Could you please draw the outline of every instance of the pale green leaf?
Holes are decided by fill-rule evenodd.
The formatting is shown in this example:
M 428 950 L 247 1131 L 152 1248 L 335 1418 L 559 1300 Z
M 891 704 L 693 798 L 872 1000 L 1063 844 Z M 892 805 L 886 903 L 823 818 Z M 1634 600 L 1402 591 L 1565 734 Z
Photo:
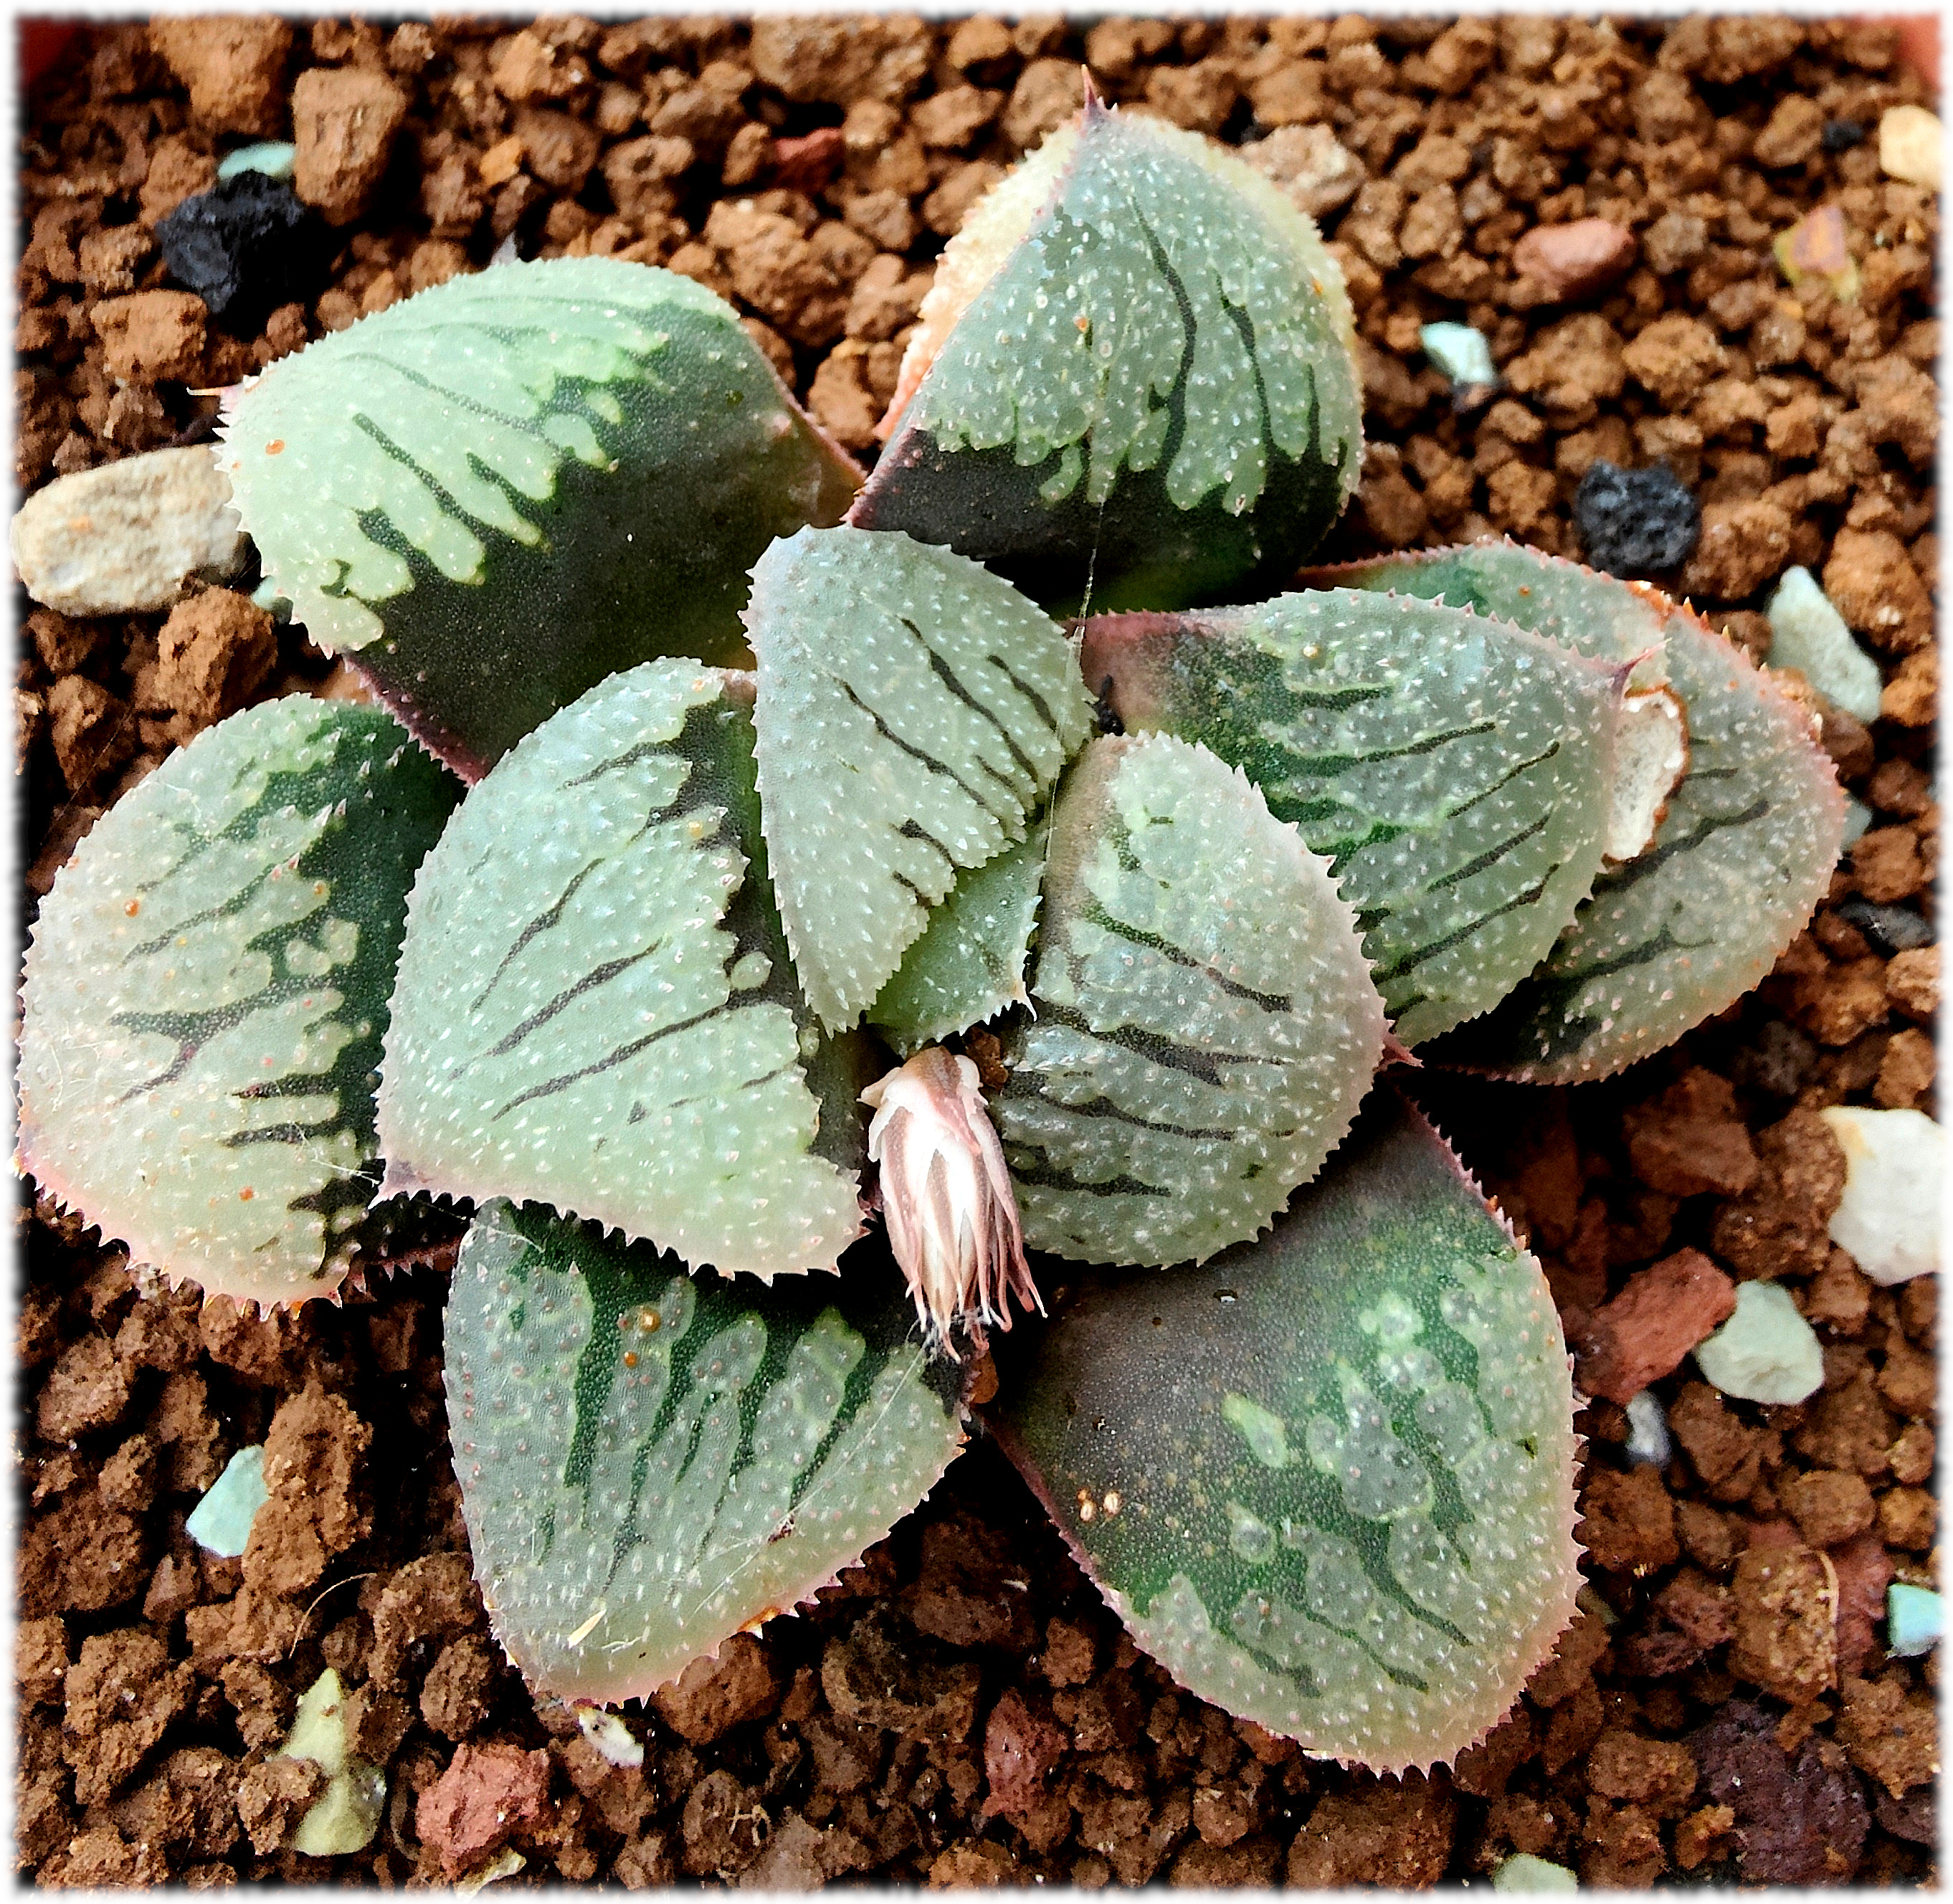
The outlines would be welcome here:
M 1583 659 L 1504 622 L 1406 597 L 1336 589 L 1286 595 L 1252 608 L 1099 618 L 1086 625 L 1084 670 L 1129 731 L 1165 731 L 1204 744 L 1256 782 L 1276 818 L 1293 822 L 1310 849 L 1328 857 L 1342 896 L 1355 907 L 1373 975 L 1403 1041 L 1413 1045 L 1492 1007 L 1547 955 L 1601 866 L 1615 721 L 1625 670 Z
M 386 714 L 346 703 L 296 697 L 268 702 L 218 724 L 158 767 L 111 809 L 82 842 L 42 905 L 27 962 L 20 1075 L 21 1160 L 44 1188 L 130 1248 L 131 1258 L 216 1293 L 268 1305 L 331 1293 L 343 1278 L 378 1178 L 373 1088 L 410 881 L 461 790 Z
M 1659 1049 L 1735 1001 L 1764 977 L 1823 897 L 1842 847 L 1844 808 L 1834 769 L 1815 739 L 1810 718 L 1698 616 L 1646 584 L 1631 584 L 1510 545 L 1489 545 L 1369 565 L 1362 585 L 1462 597 L 1582 651 L 1625 660 L 1650 648 L 1665 648 L 1667 681 L 1687 711 L 1688 762 L 1648 850 L 1602 874 L 1591 896 L 1538 970 L 1491 1016 L 1462 1028 L 1431 1056 L 1539 1082 L 1564 1082 L 1608 1075 Z
M 646 1695 L 744 1627 L 808 1599 L 920 1502 L 961 1445 L 961 1370 L 926 1358 L 900 1283 L 885 1253 L 845 1279 L 773 1288 L 687 1276 L 676 1259 L 497 1201 L 476 1217 L 455 1273 L 444 1325 L 444 1373 L 455 1462 L 476 1570 L 498 1639 L 535 1692 L 610 1704 Z
M 1056 625 L 1006 584 L 948 549 L 845 528 L 803 532 L 772 547 L 756 568 L 748 624 L 759 662 L 757 762 L 766 837 L 788 939 L 809 1002 L 829 1026 L 850 1025 L 870 1005 L 959 878 L 1024 838 L 1064 763 L 1089 734 L 1093 712 L 1069 641 Z
M 1249 576 L 1285 577 L 1319 538 L 1353 491 L 1361 459 L 1361 399 L 1350 308 L 1340 271 L 1307 217 L 1234 153 L 1160 120 L 1093 105 L 1025 166 L 1026 183 L 1001 186 L 1002 212 L 971 219 L 976 259 L 946 263 L 947 294 L 966 301 L 945 337 L 930 307 L 904 379 L 920 378 L 851 521 L 936 536 L 1014 575 L 1040 599 L 1155 608 L 1212 599 Z
M 1257 1233 L 1317 1170 L 1345 1132 L 1381 1056 L 1384 1019 L 1346 903 L 1337 896 L 1325 862 L 1311 854 L 1244 776 L 1201 747 L 1158 735 L 1101 739 L 1089 747 L 1061 788 L 1056 806 L 1030 1008 L 1008 1022 L 1002 1042 L 1011 1081 L 993 1101 L 1030 1247 L 1089 1261 L 1155 1264 L 1199 1259 Z
M 1001 1356 L 998 1433 L 1137 1642 L 1192 1692 L 1317 1752 L 1387 1772 L 1450 1762 L 1503 1717 L 1571 1617 L 1577 1587 L 1572 1388 L 1559 1320 L 1544 1276 L 1423 1120 L 1386 1092 L 1271 1233 L 1195 1270 L 1083 1275 L 1040 1334 Z
M 766 888 L 754 811 L 749 678 L 664 661 L 612 678 L 525 739 L 470 794 L 414 888 L 379 1107 L 390 1186 L 478 1199 L 505 1195 L 602 1222 L 729 1273 L 829 1268 L 861 1228 L 852 1164 L 861 1120 L 850 1104 L 826 1106 L 808 1074 L 822 1042 L 805 1014 Z
M 316 342 L 244 387 L 227 423 L 222 464 L 271 582 L 321 647 L 351 654 L 416 733 L 472 781 L 522 734 L 610 673 L 657 655 L 688 655 L 737 665 L 745 656 L 738 619 L 750 565 L 773 537 L 841 515 L 859 474 L 812 427 L 726 305 L 688 278 L 615 259 L 594 257 L 516 264 L 460 276 Z
M 1038 822 L 1026 840 L 959 880 L 868 1010 L 869 1022 L 905 1055 L 986 1020 L 1028 998 L 1024 976 L 1040 901 L 1049 841 L 1049 819 Z

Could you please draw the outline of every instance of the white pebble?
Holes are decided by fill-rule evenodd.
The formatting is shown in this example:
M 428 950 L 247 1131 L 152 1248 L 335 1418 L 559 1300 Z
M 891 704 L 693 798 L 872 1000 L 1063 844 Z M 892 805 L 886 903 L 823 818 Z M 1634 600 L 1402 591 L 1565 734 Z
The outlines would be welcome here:
M 1650 1390 L 1644 1389 L 1631 1397 L 1625 1408 L 1631 1431 L 1624 1449 L 1631 1463 L 1665 1466 L 1672 1456 L 1673 1445 L 1660 1399 Z
M 1819 1340 L 1786 1290 L 1773 1283 L 1752 1281 L 1738 1286 L 1735 1311 L 1727 1322 L 1692 1351 L 1704 1379 L 1725 1395 L 1763 1403 L 1788 1404 L 1801 1401 L 1820 1387 L 1823 1377 L 1823 1355 Z
M 1474 327 L 1453 323 L 1437 323 L 1422 325 L 1419 334 L 1420 345 L 1426 356 L 1456 387 L 1487 386 L 1497 381 L 1497 373 L 1486 338 Z
M 577 1708 L 578 1722 L 584 1736 L 599 1754 L 613 1765 L 631 1768 L 642 1765 L 645 1753 L 642 1743 L 633 1736 L 617 1715 L 599 1707 L 581 1706 Z
M 1943 1135 L 1935 1121 L 1919 1110 L 1835 1107 L 1821 1112 L 1845 1152 L 1848 1173 L 1843 1196 L 1829 1225 L 1831 1240 L 1851 1256 L 1865 1275 L 1879 1285 L 1891 1286 L 1938 1269 L 1944 1160 Z
M 1938 1592 L 1911 1584 L 1894 1583 L 1888 1590 L 1888 1651 L 1899 1658 L 1917 1656 L 1933 1650 L 1942 1635 L 1942 1605 Z
M 1773 637 L 1767 659 L 1770 667 L 1795 669 L 1835 706 L 1867 724 L 1878 718 L 1882 684 L 1878 665 L 1854 638 L 1846 622 L 1805 567 L 1794 566 L 1785 572 L 1766 610 Z
M 1492 1877 L 1492 1889 L 1501 1892 L 1575 1892 L 1580 1887 L 1572 1871 L 1530 1854 L 1519 1853 L 1504 1859 Z
M 1943 165 L 1943 136 L 1940 120 L 1933 113 L 1918 105 L 1899 105 L 1888 109 L 1881 117 L 1879 138 L 1879 156 L 1882 170 L 1889 177 L 1937 192 L 1941 189 Z
M 155 450 L 59 478 L 30 496 L 12 520 L 11 540 L 15 565 L 29 595 L 45 606 L 74 616 L 149 611 L 170 606 L 181 596 L 187 578 L 196 573 L 224 578 L 235 572 L 246 546 L 228 482 L 208 446 Z
M 290 181 L 294 175 L 296 146 L 290 142 L 257 142 L 234 150 L 219 162 L 216 174 L 220 183 L 248 171 L 258 172 L 274 180 Z
M 287 1841 L 289 1848 L 307 1856 L 321 1857 L 347 1855 L 365 1849 L 377 1831 L 387 1797 L 387 1780 L 381 1769 L 350 1752 L 344 1717 L 345 1694 L 337 1671 L 328 1667 L 299 1698 L 293 1726 L 277 1755 L 316 1762 L 329 1774 L 326 1790 L 304 1814 Z
M 239 1450 L 186 1520 L 185 1530 L 204 1549 L 221 1558 L 236 1558 L 245 1553 L 255 1514 L 269 1497 L 262 1473 L 264 1448 L 256 1445 Z

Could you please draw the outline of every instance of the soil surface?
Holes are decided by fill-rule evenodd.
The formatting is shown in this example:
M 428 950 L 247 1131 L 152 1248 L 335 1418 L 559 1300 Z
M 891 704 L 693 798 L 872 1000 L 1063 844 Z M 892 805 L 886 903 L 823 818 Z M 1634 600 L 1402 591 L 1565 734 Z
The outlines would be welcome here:
M 1360 496 L 1324 558 L 1500 532 L 1578 556 L 1572 495 L 1593 461 L 1669 467 L 1701 505 L 1701 537 L 1676 584 L 1754 655 L 1768 641 L 1760 607 L 1787 565 L 1810 567 L 1878 658 L 1887 685 L 1873 725 L 1826 712 L 1824 744 L 1871 817 L 1817 918 L 1754 996 L 1613 1082 L 1558 1092 L 1421 1079 L 1419 1094 L 1545 1261 L 1587 1386 L 1621 1398 L 1651 1378 L 1675 1444 L 1665 1465 L 1632 1462 L 1618 1399 L 1584 1409 L 1587 1610 L 1510 1719 L 1450 1771 L 1393 1781 L 1320 1764 L 1186 1695 L 1133 1652 L 1004 1461 L 980 1440 L 923 1507 L 805 1616 L 776 1620 L 623 1723 L 645 1747 L 641 1769 L 613 1766 L 561 1712 L 539 1711 L 490 1638 L 472 1583 L 443 1421 L 438 1267 L 415 1269 L 331 1306 L 263 1319 L 132 1279 L 124 1254 L 45 1204 L 20 1209 L 17 1867 L 45 1884 L 440 1881 L 522 1864 L 506 1881 L 1062 1883 L 1422 1886 L 1483 1874 L 1517 1850 L 1567 1865 L 1586 1883 L 1933 1884 L 1936 1663 L 1883 1653 L 1886 1585 L 1934 1578 L 1935 1279 L 1879 1289 L 1826 1236 L 1844 1167 L 1817 1110 L 1842 1102 L 1933 1108 L 1936 628 L 1934 198 L 1880 171 L 1881 114 L 1928 96 L 1886 28 L 1803 20 L 1334 21 L 915 21 L 188 22 L 86 27 L 32 91 L 22 148 L 16 472 L 22 486 L 209 431 L 217 387 L 495 253 L 606 252 L 672 266 L 723 293 L 831 430 L 865 453 L 935 257 L 974 197 L 1077 105 L 1085 59 L 1106 96 L 1246 143 L 1319 214 L 1358 308 L 1371 439 Z M 30 910 L 88 825 L 173 747 L 251 699 L 321 687 L 331 665 L 232 590 L 210 590 L 163 614 L 79 621 L 22 605 L 15 678 Z M 299 186 L 320 218 L 297 290 L 215 313 L 168 277 L 153 229 L 244 138 L 296 136 Z M 1823 1389 L 1792 1408 L 1726 1400 L 1683 1358 L 1735 1279 L 1784 1285 L 1824 1341 Z M 329 1862 L 282 1848 L 321 1775 L 272 1753 L 325 1667 L 340 1674 L 356 1749 L 383 1768 L 388 1799 L 370 1849 Z M 236 1448 L 264 1442 L 274 1491 L 241 1560 L 215 1560 L 187 1536 L 185 1517 Z M 1820 205 L 1835 207 L 1860 283 L 1854 300 L 1779 270 L 1771 242 Z M 1418 337 L 1440 319 L 1481 330 L 1503 384 L 1457 406 Z

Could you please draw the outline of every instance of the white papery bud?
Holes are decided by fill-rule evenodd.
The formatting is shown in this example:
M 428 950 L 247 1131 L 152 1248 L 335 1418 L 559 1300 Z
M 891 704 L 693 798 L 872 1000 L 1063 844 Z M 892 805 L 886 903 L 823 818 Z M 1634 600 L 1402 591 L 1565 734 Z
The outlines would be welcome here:
M 986 1324 L 1010 1327 L 1009 1299 L 1043 1310 L 1027 1264 L 1014 1195 L 998 1136 L 987 1113 L 976 1064 L 933 1045 L 863 1091 L 861 1100 L 876 1112 L 868 1133 L 869 1157 L 880 1166 L 880 1192 L 890 1245 L 907 1278 L 928 1342 L 958 1360 L 948 1339 L 951 1324 L 961 1321 L 980 1345 Z

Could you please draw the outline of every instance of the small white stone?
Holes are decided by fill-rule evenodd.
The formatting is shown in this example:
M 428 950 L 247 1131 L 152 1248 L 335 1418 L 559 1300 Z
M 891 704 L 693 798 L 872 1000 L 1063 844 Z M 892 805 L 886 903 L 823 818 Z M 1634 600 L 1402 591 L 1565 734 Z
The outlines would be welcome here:
M 616 1714 L 597 1707 L 579 1707 L 577 1710 L 578 1723 L 585 1736 L 601 1756 L 614 1766 L 632 1768 L 641 1766 L 644 1756 L 644 1744 L 633 1736 Z
M 1492 1877 L 1492 1889 L 1501 1892 L 1575 1892 L 1580 1887 L 1572 1871 L 1530 1854 L 1519 1853 L 1504 1859 Z
M 1665 1466 L 1673 1455 L 1673 1445 L 1660 1401 L 1650 1389 L 1643 1389 L 1630 1398 L 1625 1408 L 1631 1431 L 1625 1450 L 1631 1463 Z
M 1878 149 L 1881 168 L 1889 177 L 1936 192 L 1941 189 L 1943 166 L 1943 135 L 1940 121 L 1934 114 L 1918 105 L 1899 105 L 1888 109 L 1881 117 Z
M 185 1530 L 204 1549 L 221 1558 L 236 1558 L 245 1553 L 255 1514 L 269 1497 L 262 1473 L 264 1448 L 258 1445 L 239 1450 L 186 1520 Z
M 296 146 L 290 142 L 267 142 L 249 145 L 231 152 L 219 162 L 216 174 L 220 183 L 246 172 L 257 172 L 275 180 L 290 181 L 294 174 Z
M 1843 1195 L 1829 1226 L 1831 1240 L 1852 1257 L 1864 1274 L 1880 1285 L 1891 1286 L 1938 1269 L 1944 1157 L 1942 1132 L 1933 1120 L 1914 1109 L 1880 1110 L 1840 1106 L 1821 1112 L 1845 1154 L 1848 1174 Z
M 1867 724 L 1879 716 L 1882 682 L 1876 662 L 1857 644 L 1845 620 L 1806 568 L 1795 565 L 1785 572 L 1766 610 L 1773 638 L 1767 659 L 1770 667 L 1795 669 L 1835 706 Z
M 1842 844 L 1846 846 L 1853 844 L 1868 830 L 1874 816 L 1869 806 L 1847 792 L 1845 796 L 1845 821 Z
M 1938 1592 L 1908 1583 L 1894 1583 L 1888 1589 L 1888 1651 L 1895 1656 L 1913 1658 L 1932 1651 L 1942 1634 L 1942 1605 Z
M 525 1868 L 525 1860 L 512 1846 L 505 1848 L 479 1871 L 454 1881 L 453 1889 L 458 1893 L 472 1895 L 491 1884 L 517 1874 Z
M 1423 324 L 1419 333 L 1419 343 L 1427 358 L 1456 387 L 1487 386 L 1497 381 L 1497 372 L 1484 334 L 1469 326 L 1447 322 Z
M 1763 1403 L 1788 1404 L 1801 1401 L 1820 1387 L 1823 1378 L 1823 1353 L 1814 1331 L 1797 1310 L 1789 1292 L 1774 1283 L 1752 1281 L 1738 1286 L 1735 1311 L 1726 1323 L 1692 1351 L 1705 1379 L 1725 1395 Z
M 167 608 L 180 597 L 187 578 L 199 573 L 222 578 L 236 572 L 245 543 L 228 482 L 208 446 L 155 450 L 59 478 L 29 498 L 13 519 L 10 537 L 15 565 L 28 593 L 36 601 L 61 613 L 82 616 Z
M 343 1714 L 344 1690 L 336 1671 L 328 1668 L 299 1698 L 293 1726 L 277 1755 L 316 1762 L 329 1774 L 328 1787 L 300 1819 L 287 1842 L 290 1849 L 308 1856 L 344 1855 L 362 1849 L 372 1840 L 384 1807 L 387 1784 L 381 1769 L 349 1752 Z

